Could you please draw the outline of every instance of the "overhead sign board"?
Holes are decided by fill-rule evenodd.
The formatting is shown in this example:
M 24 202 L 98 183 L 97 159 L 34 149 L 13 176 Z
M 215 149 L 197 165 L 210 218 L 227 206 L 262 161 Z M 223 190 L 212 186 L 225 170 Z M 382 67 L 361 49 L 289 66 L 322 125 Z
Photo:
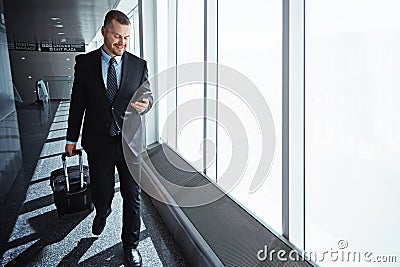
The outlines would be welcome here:
M 40 42 L 39 44 L 35 42 L 34 43 L 30 42 L 25 42 L 9 41 L 8 44 L 8 50 L 31 51 L 54 52 L 85 52 L 85 44 L 83 43 L 56 43 L 45 41 Z
M 40 45 L 40 50 L 43 52 L 85 52 L 85 44 L 83 43 L 56 43 L 42 42 Z
M 15 45 L 13 41 L 8 41 L 8 49 L 11 50 L 15 50 Z
M 11 50 L 28 51 L 39 51 L 37 43 L 25 42 L 8 42 L 9 48 Z

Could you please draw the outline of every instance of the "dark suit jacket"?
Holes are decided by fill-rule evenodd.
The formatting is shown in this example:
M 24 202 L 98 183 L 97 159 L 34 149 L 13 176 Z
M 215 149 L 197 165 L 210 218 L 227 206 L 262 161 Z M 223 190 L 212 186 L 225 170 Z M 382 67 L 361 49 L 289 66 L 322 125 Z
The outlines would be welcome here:
M 132 97 L 139 87 L 144 86 L 149 90 L 147 66 L 145 61 L 128 52 L 123 53 L 122 75 L 119 90 L 112 105 L 109 102 L 106 93 L 106 89 L 103 81 L 101 63 L 101 50 L 98 49 L 86 54 L 76 56 L 75 74 L 72 91 L 68 122 L 67 137 L 68 141 L 77 141 L 79 137 L 83 116 L 84 118 L 82 133 L 82 146 L 87 152 L 96 151 L 96 148 L 100 150 L 102 145 L 110 140 L 108 131 L 113 117 L 122 131 L 125 113 Z M 149 97 L 150 102 L 149 106 L 143 114 L 151 108 L 153 99 Z M 140 115 L 134 110 L 135 116 L 139 117 L 140 122 Z M 142 144 L 136 144 L 138 147 Z

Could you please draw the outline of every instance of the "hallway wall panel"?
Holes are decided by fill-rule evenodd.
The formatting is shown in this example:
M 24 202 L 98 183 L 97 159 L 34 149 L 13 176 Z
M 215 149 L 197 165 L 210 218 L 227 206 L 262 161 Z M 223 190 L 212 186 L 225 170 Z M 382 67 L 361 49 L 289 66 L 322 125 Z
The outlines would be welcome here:
M 1 15 L 0 22 L 0 100 L 0 204 L 3 202 L 9 190 L 15 179 L 17 173 L 20 167 L 21 161 L 20 145 L 19 132 L 14 100 L 12 81 L 6 34 L 3 5 L 3 1 L 0 1 L 0 11 Z
M 1 14 L 0 23 L 0 62 L 2 62 L 0 65 L 0 120 L 2 120 L 15 109 L 13 93 L 12 79 L 11 76 L 10 62 L 9 58 L 7 40 L 5 24 L 4 15 L 3 3 L 4 2 L 0 1 L 0 10 Z

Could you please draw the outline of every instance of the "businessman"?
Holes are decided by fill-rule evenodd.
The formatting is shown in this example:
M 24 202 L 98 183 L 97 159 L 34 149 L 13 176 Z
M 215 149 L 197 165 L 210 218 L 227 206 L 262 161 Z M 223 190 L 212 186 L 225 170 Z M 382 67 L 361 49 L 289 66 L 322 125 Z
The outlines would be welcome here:
M 70 105 L 65 151 L 72 157 L 80 132 L 81 125 L 83 119 L 82 138 L 82 147 L 87 151 L 91 183 L 92 197 L 96 212 L 92 227 L 93 235 L 100 235 L 106 224 L 106 220 L 111 212 L 111 205 L 114 194 L 115 167 L 117 167 L 120 181 L 120 189 L 123 200 L 122 233 L 121 237 L 123 246 L 124 257 L 130 266 L 141 266 L 142 259 L 137 247 L 139 242 L 140 224 L 140 194 L 141 190 L 138 184 L 140 180 L 140 152 L 142 137 L 140 116 L 146 113 L 151 108 L 153 100 L 149 86 L 147 66 L 145 61 L 125 51 L 130 34 L 130 21 L 124 13 L 116 10 L 111 10 L 106 14 L 101 31 L 104 41 L 102 47 L 94 51 L 76 57 L 75 72 Z M 131 131 L 136 131 L 134 139 L 129 140 L 138 151 L 133 158 L 125 159 L 122 146 L 125 137 L 122 134 L 122 128 L 129 130 L 131 121 L 138 121 Z M 143 90 L 150 94 L 131 103 L 132 98 L 137 91 Z M 124 121 L 128 109 L 135 119 Z M 137 168 L 131 168 L 133 176 L 126 165 L 131 164 Z

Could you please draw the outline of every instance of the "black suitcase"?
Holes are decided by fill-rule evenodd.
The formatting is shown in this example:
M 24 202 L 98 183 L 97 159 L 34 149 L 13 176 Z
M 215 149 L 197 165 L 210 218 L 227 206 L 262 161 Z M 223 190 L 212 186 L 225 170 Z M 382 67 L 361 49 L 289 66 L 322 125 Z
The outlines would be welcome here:
M 67 167 L 66 161 L 67 153 L 63 153 L 62 156 L 63 168 L 58 169 L 51 172 L 50 182 L 54 195 L 54 200 L 57 210 L 58 216 L 61 217 L 66 214 L 73 213 L 85 210 L 93 210 L 94 208 L 92 201 L 90 187 L 89 167 L 83 165 L 82 154 L 82 150 L 75 150 L 73 151 L 79 155 L 79 165 Z

